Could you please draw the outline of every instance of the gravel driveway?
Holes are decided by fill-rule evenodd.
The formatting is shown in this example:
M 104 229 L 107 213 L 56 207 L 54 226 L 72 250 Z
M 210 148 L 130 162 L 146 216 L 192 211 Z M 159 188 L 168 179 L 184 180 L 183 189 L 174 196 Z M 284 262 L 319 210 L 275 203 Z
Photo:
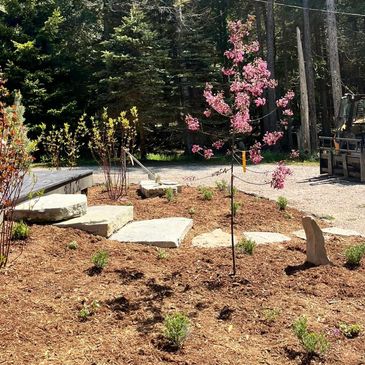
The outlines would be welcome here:
M 291 166 L 293 174 L 287 181 L 285 189 L 277 191 L 271 188 L 269 184 L 265 184 L 271 177 L 264 172 L 273 170 L 274 166 L 269 163 L 251 167 L 244 175 L 240 166 L 235 167 L 235 174 L 246 182 L 236 179 L 236 185 L 238 189 L 274 200 L 281 195 L 287 198 L 290 206 L 319 217 L 328 217 L 332 224 L 345 229 L 353 229 L 365 234 L 365 185 L 358 182 L 348 181 L 344 179 L 319 175 L 319 166 Z M 215 181 L 223 179 L 229 181 L 229 173 L 224 173 L 219 176 L 212 176 L 217 170 L 230 168 L 226 165 L 195 164 L 187 165 L 170 164 L 162 166 L 148 166 L 154 173 L 160 175 L 162 179 L 175 180 L 183 184 L 215 186 Z M 130 169 L 129 178 L 131 182 L 136 183 L 147 176 L 142 169 L 135 167 Z M 101 183 L 103 178 L 99 168 L 93 168 L 95 172 L 95 182 Z

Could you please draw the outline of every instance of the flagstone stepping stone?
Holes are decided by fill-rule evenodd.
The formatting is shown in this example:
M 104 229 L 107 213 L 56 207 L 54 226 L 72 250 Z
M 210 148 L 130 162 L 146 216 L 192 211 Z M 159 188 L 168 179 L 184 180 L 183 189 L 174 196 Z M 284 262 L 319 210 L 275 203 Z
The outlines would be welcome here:
M 225 232 L 220 229 L 216 229 L 216 230 L 196 236 L 192 241 L 192 246 L 196 247 L 207 248 L 226 247 L 230 247 L 231 245 L 231 235 Z M 235 244 L 237 241 L 235 236 L 235 238 Z
M 159 196 L 163 196 L 166 192 L 167 189 L 171 188 L 174 192 L 175 193 L 180 193 L 182 188 L 181 185 L 176 182 L 172 181 L 163 180 L 159 183 L 158 183 L 153 180 L 144 180 L 140 182 L 140 190 L 142 195 L 147 198 Z
M 252 240 L 256 242 L 256 244 L 262 244 L 279 243 L 289 241 L 291 240 L 291 238 L 286 236 L 279 233 L 265 232 L 243 232 L 244 238 Z
M 52 194 L 50 195 L 37 197 L 22 203 L 15 207 L 13 219 L 18 221 L 21 220 L 37 223 L 52 223 L 84 215 L 87 210 L 87 197 L 83 194 Z
M 306 240 L 306 235 L 304 229 L 302 230 L 298 230 L 294 232 L 292 232 L 292 236 L 293 235 L 303 240 Z
M 353 230 L 344 229 L 336 227 L 328 227 L 330 228 L 326 228 L 322 229 L 322 232 L 332 235 L 344 236 L 347 237 L 354 236 L 365 237 L 365 236 L 358 232 Z
M 109 237 L 128 223 L 133 220 L 133 206 L 118 206 L 103 205 L 99 206 L 93 206 L 89 207 L 86 214 L 80 217 L 60 222 L 55 224 L 56 226 L 65 228 L 68 227 L 83 230 L 93 234 L 105 237 Z
M 186 218 L 162 218 L 164 219 L 159 219 L 140 221 L 136 221 L 128 224 L 110 237 L 111 240 L 115 240 L 126 243 L 137 243 L 144 244 L 166 248 L 177 248 L 193 225 L 193 220 Z

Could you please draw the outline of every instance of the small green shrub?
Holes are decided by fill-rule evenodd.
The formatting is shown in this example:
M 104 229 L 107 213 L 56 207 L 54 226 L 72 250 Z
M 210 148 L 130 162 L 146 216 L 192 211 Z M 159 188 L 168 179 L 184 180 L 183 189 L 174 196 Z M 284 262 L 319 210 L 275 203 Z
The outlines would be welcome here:
M 71 242 L 67 245 L 68 249 L 73 250 L 74 250 L 78 249 L 78 245 L 76 241 L 73 241 Z
M 157 249 L 157 258 L 160 260 L 164 260 L 168 258 L 168 254 L 166 250 L 162 249 Z
M 263 310 L 263 317 L 266 322 L 271 323 L 275 322 L 278 317 L 279 317 L 280 313 L 280 309 L 276 308 L 268 308 Z
M 345 337 L 350 338 L 354 338 L 358 336 L 362 330 L 362 326 L 356 323 L 354 324 L 341 323 L 339 326 L 340 331 L 342 332 Z
M 277 206 L 278 206 L 279 210 L 284 211 L 286 208 L 288 204 L 288 200 L 284 197 L 283 196 L 279 196 L 276 202 Z
M 219 191 L 223 192 L 227 190 L 228 186 L 227 182 L 225 180 L 215 181 L 216 186 Z
M 255 241 L 249 239 L 243 238 L 238 242 L 237 247 L 240 251 L 244 253 L 249 255 L 253 255 L 253 253 L 257 245 Z
M 164 323 L 164 336 L 169 342 L 172 346 L 178 349 L 181 348 L 189 333 L 190 327 L 190 321 L 188 317 L 183 314 L 179 313 L 174 313 L 174 314 L 166 316 Z
M 345 254 L 346 261 L 346 265 L 351 266 L 359 266 L 362 258 L 364 256 L 365 252 L 365 244 L 360 244 L 362 245 L 358 245 L 352 246 L 346 249 Z
M 235 217 L 237 213 L 241 206 L 241 204 L 237 202 L 234 202 L 233 205 L 233 216 Z
M 195 214 L 195 210 L 192 206 L 191 208 L 189 208 L 188 212 L 190 216 L 193 216 Z
M 173 201 L 175 196 L 174 190 L 171 187 L 166 189 L 165 196 L 168 201 L 169 202 Z
M 100 306 L 99 302 L 95 300 L 91 303 L 91 305 L 84 303 L 83 308 L 79 311 L 78 316 L 81 321 L 85 321 L 90 317 L 95 314 L 95 313 Z
M 316 354 L 322 354 L 326 352 L 329 346 L 329 344 L 326 338 L 323 334 L 308 331 L 308 322 L 306 316 L 302 316 L 297 319 L 294 323 L 292 327 L 294 333 L 307 353 L 311 355 Z
M 236 187 L 233 186 L 233 197 L 235 197 L 238 191 Z M 229 196 L 231 196 L 231 187 L 229 184 L 228 187 Z
M 203 200 L 210 200 L 208 201 L 212 200 L 213 196 L 213 191 L 210 189 L 206 187 L 200 187 L 199 190 L 201 194 Z
M 108 262 L 108 256 L 109 258 L 108 252 L 101 250 L 100 250 L 93 255 L 92 259 L 92 263 L 93 263 L 95 268 L 99 270 L 101 270 L 105 268 Z
M 28 238 L 29 236 L 29 227 L 25 222 L 21 221 L 20 222 L 16 222 L 13 224 L 12 233 L 12 239 L 15 240 L 24 240 Z

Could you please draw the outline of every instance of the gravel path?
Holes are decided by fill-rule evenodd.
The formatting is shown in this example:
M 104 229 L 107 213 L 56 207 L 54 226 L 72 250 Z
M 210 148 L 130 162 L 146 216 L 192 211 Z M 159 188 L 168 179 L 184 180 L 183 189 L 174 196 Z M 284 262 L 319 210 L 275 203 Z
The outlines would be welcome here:
M 265 172 L 273 170 L 274 165 L 266 164 L 256 166 L 250 167 L 250 171 L 244 174 L 239 166 L 235 167 L 235 174 L 247 182 L 236 180 L 236 185 L 238 189 L 274 200 L 281 195 L 287 198 L 290 206 L 319 217 L 328 217 L 333 225 L 347 229 L 353 229 L 365 234 L 365 184 L 319 175 L 319 166 L 291 166 L 293 174 L 287 181 L 285 189 L 277 191 L 271 188 L 269 184 L 262 185 L 271 178 Z M 178 165 L 173 164 L 161 166 L 149 166 L 154 173 L 160 175 L 162 179 L 174 180 L 184 184 L 199 185 L 215 185 L 215 181 L 225 179 L 228 183 L 229 177 L 228 172 L 218 176 L 212 176 L 217 170 L 230 168 L 226 165 L 223 166 L 204 164 Z M 130 182 L 136 183 L 147 176 L 141 168 L 131 168 L 129 176 Z M 95 173 L 95 182 L 102 183 L 103 179 L 100 169 L 94 167 Z

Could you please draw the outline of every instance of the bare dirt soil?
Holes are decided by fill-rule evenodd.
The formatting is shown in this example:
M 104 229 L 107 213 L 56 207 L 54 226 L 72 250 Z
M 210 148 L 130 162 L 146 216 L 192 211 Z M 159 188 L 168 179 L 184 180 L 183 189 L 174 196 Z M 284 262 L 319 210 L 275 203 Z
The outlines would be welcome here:
M 134 204 L 136 219 L 176 216 L 190 216 L 189 209 L 194 208 L 194 227 L 180 249 L 167 250 L 167 258 L 159 260 L 157 250 L 151 247 L 118 243 L 77 230 L 35 225 L 31 227 L 31 235 L 24 243 L 14 242 L 11 256 L 12 264 L 0 272 L 0 364 L 125 365 L 149 365 L 170 364 L 187 365 L 326 364 L 365 365 L 365 347 L 363 334 L 353 339 L 348 339 L 334 330 L 341 322 L 365 324 L 365 263 L 355 271 L 345 267 L 343 251 L 349 245 L 362 242 L 354 238 L 331 238 L 327 240 L 327 250 L 334 265 L 322 267 L 309 267 L 305 265 L 305 243 L 297 238 L 285 244 L 265 245 L 257 247 L 253 256 L 237 253 L 238 275 L 231 278 L 231 249 L 199 249 L 190 247 L 191 238 L 195 235 L 216 228 L 229 229 L 228 200 L 226 194 L 215 191 L 213 201 L 204 201 L 195 188 L 184 188 L 183 192 L 170 204 L 165 198 L 141 199 L 133 188 L 127 199 L 118 204 Z M 275 231 L 286 234 L 300 228 L 301 212 L 291 209 L 281 213 L 273 202 L 238 193 L 237 198 L 242 205 L 236 220 L 236 233 L 245 229 Z M 308 359 L 290 327 L 300 315 L 307 315 L 310 329 L 326 334 L 330 347 L 325 355 Z M 162 335 L 164 317 L 177 311 L 189 316 L 191 323 L 190 335 L 180 351 L 170 352 Z M 109 263 L 101 273 L 93 275 L 91 258 L 100 248 L 109 252 Z M 89 204 L 110 203 L 99 186 L 90 191 Z M 79 313 L 85 306 L 90 309 L 95 300 L 100 305 L 86 321 L 80 320 Z M 67 244 L 73 241 L 79 243 L 76 250 L 69 249 Z

